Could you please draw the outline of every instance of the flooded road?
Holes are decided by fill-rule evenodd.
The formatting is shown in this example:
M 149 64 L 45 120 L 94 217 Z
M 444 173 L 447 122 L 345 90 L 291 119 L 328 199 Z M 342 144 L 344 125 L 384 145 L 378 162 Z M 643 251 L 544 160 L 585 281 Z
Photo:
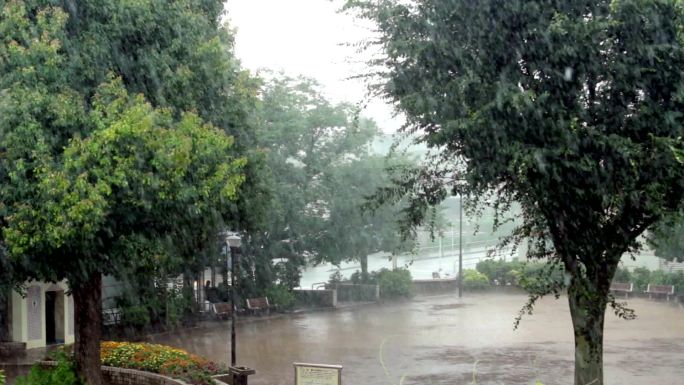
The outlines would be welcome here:
M 461 302 L 455 295 L 421 297 L 405 302 L 291 316 L 238 324 L 238 364 L 256 368 L 257 374 L 249 379 L 252 385 L 293 385 L 293 361 L 344 365 L 343 384 L 348 385 L 451 385 L 472 384 L 474 375 L 478 384 L 534 384 L 537 379 L 545 385 L 571 384 L 573 369 L 573 341 L 566 299 L 544 299 L 537 306 L 534 315 L 525 317 L 517 331 L 513 331 L 513 319 L 526 299 L 522 294 L 467 294 Z M 638 319 L 631 321 L 621 320 L 611 314 L 607 315 L 605 356 L 606 385 L 682 385 L 684 376 L 684 310 L 681 306 L 642 299 L 630 299 L 629 304 L 637 311 Z M 228 322 L 204 328 L 151 337 L 152 341 L 181 347 L 221 362 L 227 362 L 229 341 Z

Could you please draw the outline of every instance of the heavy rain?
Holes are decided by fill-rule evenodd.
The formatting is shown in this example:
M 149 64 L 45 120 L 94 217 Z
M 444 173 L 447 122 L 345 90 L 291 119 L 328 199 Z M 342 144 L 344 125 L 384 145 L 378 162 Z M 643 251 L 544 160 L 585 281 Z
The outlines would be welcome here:
M 679 385 L 684 383 L 684 5 L 681 0 L 203 0 L 0 0 L 0 385 Z

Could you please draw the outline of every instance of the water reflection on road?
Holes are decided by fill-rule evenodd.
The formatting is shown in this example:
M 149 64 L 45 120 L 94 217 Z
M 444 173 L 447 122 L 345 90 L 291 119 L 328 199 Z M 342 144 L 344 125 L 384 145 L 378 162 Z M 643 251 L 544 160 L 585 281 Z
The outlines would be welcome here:
M 525 318 L 518 331 L 513 331 L 513 318 L 526 298 L 522 295 L 488 294 L 468 294 L 461 302 L 453 295 L 420 297 L 404 302 L 333 311 L 295 315 L 238 324 L 238 364 L 256 368 L 258 374 L 249 379 L 252 385 L 293 385 L 293 361 L 344 365 L 343 384 L 348 385 L 398 385 L 404 376 L 404 384 L 460 385 L 472 383 L 475 370 L 478 384 L 532 384 L 538 379 L 547 385 L 572 383 L 573 357 L 573 344 L 570 321 L 565 300 L 544 299 L 537 307 L 535 315 Z M 609 314 L 606 324 L 606 384 L 663 385 L 681 384 L 684 376 L 684 311 L 681 306 L 636 299 L 628 301 L 636 309 L 639 319 L 625 322 Z M 178 346 L 221 362 L 227 362 L 229 344 L 228 323 L 222 323 L 203 328 L 151 337 L 152 341 Z

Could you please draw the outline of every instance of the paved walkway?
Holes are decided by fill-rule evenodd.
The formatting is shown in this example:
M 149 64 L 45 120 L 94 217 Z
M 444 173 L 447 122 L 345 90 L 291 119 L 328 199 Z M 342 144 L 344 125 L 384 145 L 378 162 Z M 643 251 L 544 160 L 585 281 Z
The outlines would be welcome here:
M 292 385 L 292 362 L 305 362 L 343 365 L 343 384 L 350 385 L 459 385 L 472 384 L 474 372 L 479 385 L 533 384 L 538 378 L 544 385 L 564 385 L 572 383 L 574 347 L 571 325 L 566 299 L 544 298 L 537 306 L 534 315 L 525 317 L 517 331 L 513 331 L 513 319 L 527 298 L 523 295 L 485 294 L 467 294 L 460 302 L 454 295 L 418 297 L 411 301 L 326 312 L 297 315 L 238 325 L 238 364 L 256 368 L 258 374 L 249 379 L 251 385 Z M 624 321 L 609 313 L 606 323 L 605 369 L 607 385 L 681 385 L 684 373 L 684 311 L 679 306 L 637 298 L 628 301 L 639 317 L 633 321 Z M 153 337 L 152 341 L 181 347 L 221 362 L 227 362 L 229 350 L 228 322 L 186 332 Z
M 242 319 L 238 326 L 238 364 L 256 368 L 258 374 L 249 379 L 251 385 L 292 385 L 292 362 L 343 364 L 343 384 L 351 385 L 463 385 L 472 383 L 474 373 L 479 385 L 533 384 L 538 379 L 545 385 L 572 384 L 573 362 L 573 340 L 566 299 L 545 298 L 537 304 L 534 315 L 525 317 L 517 331 L 513 331 L 513 319 L 527 297 L 516 294 L 466 294 L 462 301 L 452 295 L 420 297 L 404 302 L 338 309 L 331 311 Z M 681 385 L 684 377 L 684 312 L 681 305 L 634 298 L 628 304 L 636 310 L 638 319 L 624 322 L 608 312 L 606 323 L 605 368 L 607 385 Z M 200 327 L 150 336 L 149 341 L 180 347 L 220 362 L 227 362 L 229 354 L 229 322 L 207 322 Z M 9 359 L 13 363 L 30 363 L 45 356 L 45 348 Z

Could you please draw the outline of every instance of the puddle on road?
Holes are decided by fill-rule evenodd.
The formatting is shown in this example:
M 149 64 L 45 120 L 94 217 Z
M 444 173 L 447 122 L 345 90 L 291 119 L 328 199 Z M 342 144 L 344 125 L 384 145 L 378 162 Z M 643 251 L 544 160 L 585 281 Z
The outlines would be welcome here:
M 434 305 L 430 308 L 433 310 L 444 310 L 457 309 L 462 308 L 467 306 L 466 304 L 460 303 L 454 303 L 452 304 L 444 304 Z

